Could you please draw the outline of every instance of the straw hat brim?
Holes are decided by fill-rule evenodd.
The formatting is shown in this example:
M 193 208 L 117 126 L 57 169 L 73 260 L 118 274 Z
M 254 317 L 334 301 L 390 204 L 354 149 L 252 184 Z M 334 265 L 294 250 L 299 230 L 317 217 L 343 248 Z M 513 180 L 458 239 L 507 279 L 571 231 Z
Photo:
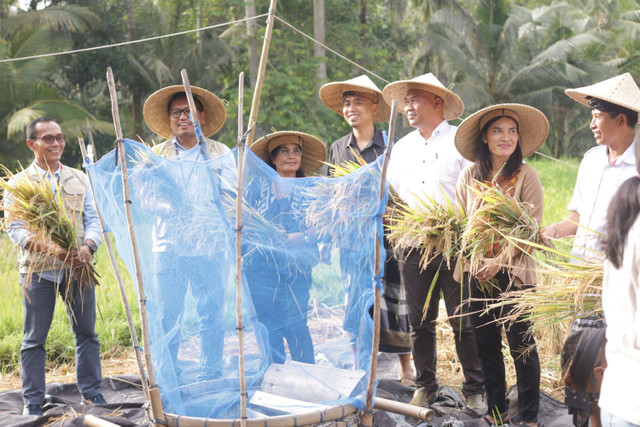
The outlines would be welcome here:
M 457 129 L 455 137 L 455 145 L 457 149 L 464 158 L 475 163 L 477 150 L 477 144 L 481 143 L 481 131 L 480 124 L 481 120 L 484 116 L 497 110 L 510 110 L 516 113 L 519 118 L 519 138 L 518 142 L 521 149 L 523 158 L 528 157 L 539 149 L 547 139 L 549 132 L 549 123 L 545 115 L 536 108 L 522 104 L 506 103 L 492 106 L 482 109 L 471 115 L 464 120 Z
M 387 103 L 390 105 L 394 99 L 402 101 L 410 89 L 415 89 L 425 91 L 436 95 L 444 100 L 444 109 L 443 114 L 445 120 L 452 120 L 461 116 L 464 111 L 464 103 L 460 97 L 450 90 L 436 85 L 423 82 L 419 82 L 412 80 L 401 80 L 387 85 L 383 90 L 383 96 Z
M 346 82 L 336 82 L 323 85 L 319 92 L 320 98 L 325 106 L 343 117 L 343 93 L 350 91 L 360 92 L 371 95 L 378 99 L 378 108 L 373 120 L 376 123 L 389 121 L 390 112 L 390 108 L 383 96 L 382 92 L 376 91 L 371 88 Z
M 588 107 L 590 98 L 595 98 L 609 102 L 640 113 L 640 90 L 630 74 L 626 73 L 621 75 L 592 85 L 574 89 L 566 89 L 565 94 L 575 101 Z
M 318 138 L 312 135 L 302 132 L 294 131 L 279 131 L 260 138 L 250 147 L 252 151 L 266 163 L 270 163 L 270 153 L 279 146 L 290 142 L 297 143 L 301 143 L 302 152 L 301 167 L 305 174 L 310 174 L 315 172 L 323 166 L 323 162 L 327 159 L 327 150 L 325 144 Z
M 173 134 L 170 125 L 170 118 L 168 114 L 168 104 L 173 95 L 180 92 L 184 92 L 184 86 L 180 85 L 174 85 L 166 87 L 155 92 L 148 98 L 143 107 L 143 117 L 148 127 L 156 134 L 166 139 L 172 138 Z M 214 94 L 204 89 L 195 86 L 191 86 L 192 93 L 199 98 L 203 105 L 203 109 L 205 116 L 204 124 L 202 122 L 202 132 L 205 137 L 210 137 L 220 130 L 225 123 L 227 114 L 224 102 Z

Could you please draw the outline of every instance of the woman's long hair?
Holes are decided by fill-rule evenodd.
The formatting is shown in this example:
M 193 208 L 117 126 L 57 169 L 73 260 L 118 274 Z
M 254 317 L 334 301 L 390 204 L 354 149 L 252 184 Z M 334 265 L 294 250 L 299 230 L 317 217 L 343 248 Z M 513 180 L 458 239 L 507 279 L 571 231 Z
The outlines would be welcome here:
M 612 199 L 608 208 L 606 228 L 606 236 L 604 240 L 604 251 L 607 258 L 616 268 L 621 268 L 623 259 L 625 245 L 628 233 L 640 213 L 640 174 L 627 180 L 621 185 Z M 640 144 L 636 144 L 636 168 L 640 173 L 640 165 L 637 161 L 640 156 Z
M 491 157 L 491 153 L 487 144 L 482 141 L 482 137 L 486 135 L 490 125 L 503 117 L 512 117 L 506 116 L 497 116 L 488 121 L 482 128 L 477 145 L 476 156 L 476 160 L 473 167 L 473 178 L 478 181 L 484 182 L 490 179 L 493 168 Z M 520 146 L 520 141 L 519 124 L 516 122 L 518 133 L 518 142 L 514 151 L 505 164 L 500 173 L 500 177 L 510 177 L 518 168 L 522 163 L 522 152 Z

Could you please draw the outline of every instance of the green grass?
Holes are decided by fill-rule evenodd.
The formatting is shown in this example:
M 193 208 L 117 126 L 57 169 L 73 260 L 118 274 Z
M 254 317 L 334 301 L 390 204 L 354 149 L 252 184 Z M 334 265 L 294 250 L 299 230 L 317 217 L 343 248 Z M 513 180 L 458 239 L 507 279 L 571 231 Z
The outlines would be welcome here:
M 18 369 L 19 363 L 19 351 L 22 338 L 23 311 L 14 249 L 6 234 L 0 235 L 0 287 L 3 291 L 3 297 L 0 301 L 0 372 L 5 373 Z M 112 271 L 105 247 L 102 244 L 97 254 L 97 270 L 101 275 L 101 285 L 97 289 L 97 305 L 98 309 L 97 330 L 101 343 L 101 351 L 109 356 L 132 346 L 123 306 L 115 277 Z M 532 159 L 528 162 L 538 171 L 545 191 L 544 226 L 561 219 L 567 214 L 566 207 L 573 191 L 577 169 L 545 159 Z M 63 304 L 58 303 L 47 342 L 48 360 L 59 364 L 72 362 L 74 355 L 73 336 Z M 323 290 L 314 287 L 311 298 L 318 303 L 326 303 L 342 299 L 342 284 L 339 274 L 323 265 L 319 265 L 314 272 L 314 282 L 323 282 Z M 139 332 L 139 315 L 137 301 L 131 280 L 122 261 L 118 263 L 125 281 L 129 303 L 133 310 L 134 322 Z M 337 265 L 337 254 L 335 250 L 332 256 L 332 264 Z M 568 160 L 576 166 L 579 160 Z

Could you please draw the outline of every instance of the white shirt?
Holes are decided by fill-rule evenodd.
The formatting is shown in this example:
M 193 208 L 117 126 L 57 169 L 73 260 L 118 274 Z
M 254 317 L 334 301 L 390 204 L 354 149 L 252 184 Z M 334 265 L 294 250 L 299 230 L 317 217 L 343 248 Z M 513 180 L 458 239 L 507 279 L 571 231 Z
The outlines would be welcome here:
M 576 233 L 572 255 L 582 258 L 601 258 L 601 246 L 598 233 L 603 234 L 605 230 L 607 212 L 611 199 L 621 184 L 629 178 L 636 174 L 635 149 L 635 141 L 628 148 L 613 164 L 609 163 L 607 146 L 597 146 L 586 152 L 580 165 L 574 193 L 568 207 L 569 211 L 576 211 L 580 216 L 580 225 Z
M 607 324 L 607 332 L 606 357 L 608 366 L 605 371 L 599 403 L 600 407 L 620 418 L 634 424 L 640 425 L 640 399 L 636 390 L 640 380 L 640 217 L 638 217 L 627 235 L 621 269 L 617 269 L 607 260 L 605 264 L 602 297 L 603 307 Z
M 459 174 L 470 162 L 463 158 L 454 146 L 454 139 L 457 128 L 443 120 L 434 130 L 430 138 L 425 139 L 417 129 L 411 132 L 397 142 L 392 150 L 388 171 L 389 183 L 398 194 L 402 200 L 411 206 L 416 206 L 416 198 L 422 198 L 425 194 L 440 203 L 445 201 L 444 192 L 451 202 L 455 202 L 456 185 Z

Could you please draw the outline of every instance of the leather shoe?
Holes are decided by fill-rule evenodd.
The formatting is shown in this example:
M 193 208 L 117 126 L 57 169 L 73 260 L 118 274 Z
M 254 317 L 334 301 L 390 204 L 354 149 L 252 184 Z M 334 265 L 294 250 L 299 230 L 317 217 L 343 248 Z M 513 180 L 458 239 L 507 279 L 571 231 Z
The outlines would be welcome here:
M 436 400 L 437 396 L 437 390 L 431 391 L 426 390 L 428 389 L 422 388 L 418 388 L 414 393 L 412 398 L 409 403 L 410 405 L 423 407 L 428 405 L 432 403 Z
M 41 405 L 37 404 L 25 404 L 24 407 L 23 411 L 23 415 L 35 415 L 39 416 L 43 415 L 43 413 Z
M 83 398 L 82 404 L 96 405 L 107 404 L 107 403 L 102 394 L 98 394 L 94 396 L 89 398 Z
M 474 410 L 481 410 L 479 409 L 485 410 L 486 406 L 484 402 L 484 397 L 482 393 L 477 393 L 479 394 L 473 394 L 466 397 L 466 406 L 471 409 Z

